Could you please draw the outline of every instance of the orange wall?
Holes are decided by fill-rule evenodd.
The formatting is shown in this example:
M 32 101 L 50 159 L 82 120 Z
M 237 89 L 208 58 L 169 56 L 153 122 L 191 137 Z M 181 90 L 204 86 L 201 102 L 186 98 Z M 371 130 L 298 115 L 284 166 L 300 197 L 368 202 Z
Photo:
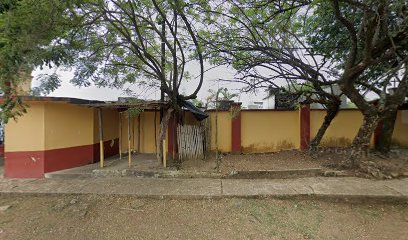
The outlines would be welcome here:
M 398 111 L 396 120 L 395 127 L 393 134 L 393 138 L 392 139 L 395 144 L 405 147 L 408 147 L 408 110 L 401 110 L 403 111 Z
M 156 153 L 155 132 L 155 128 L 156 130 L 156 138 L 158 139 L 160 119 L 160 115 L 158 111 L 156 111 L 156 127 L 155 126 L 155 112 L 146 111 L 141 113 L 140 118 L 140 153 Z M 131 117 L 130 120 L 131 146 L 131 150 L 138 152 L 138 128 L 139 124 L 138 117 Z M 125 112 L 121 114 L 122 130 L 121 146 L 122 152 L 128 152 L 128 118 Z
M 241 113 L 241 144 L 243 152 L 271 152 L 288 149 L 296 149 L 300 147 L 299 116 L 299 111 L 247 111 L 243 110 Z
M 11 119 L 9 121 L 5 126 L 5 152 L 32 151 L 38 151 L 43 150 L 45 146 L 44 125 L 44 117 L 45 109 L 44 102 L 30 102 L 29 105 L 30 107 L 26 110 L 29 112 L 21 116 L 15 121 Z

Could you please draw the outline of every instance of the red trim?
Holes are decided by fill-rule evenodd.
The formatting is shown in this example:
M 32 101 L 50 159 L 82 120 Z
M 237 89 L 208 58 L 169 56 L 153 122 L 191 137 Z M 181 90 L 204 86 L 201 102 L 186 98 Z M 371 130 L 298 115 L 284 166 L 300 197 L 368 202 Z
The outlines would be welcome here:
M 44 151 L 45 155 L 44 173 L 82 166 L 87 164 L 92 163 L 93 155 L 93 150 L 92 145 L 86 145 L 84 146 L 80 146 L 60 149 L 56 149 Z
M 39 178 L 43 177 L 44 173 L 44 151 L 29 151 L 27 152 L 5 152 L 4 167 L 4 176 L 10 178 Z
M 301 150 L 307 150 L 310 144 L 310 105 L 302 105 L 300 109 L 300 146 Z
M 105 158 L 113 156 L 119 154 L 119 139 L 115 137 L 114 141 L 112 146 L 112 140 L 104 141 L 104 156 Z M 99 162 L 100 160 L 100 151 L 99 147 L 100 145 L 99 143 L 95 143 L 93 146 L 93 162 Z
M 4 155 L 4 144 L 0 144 L 0 157 L 3 157 Z
M 232 146 L 232 153 L 239 154 L 241 153 L 241 103 L 232 103 L 231 106 L 236 114 L 235 117 L 234 115 L 231 122 L 232 126 L 232 132 L 231 136 Z
M 44 176 L 44 173 L 82 166 L 93 162 L 93 160 L 99 161 L 99 143 L 95 144 L 43 151 L 12 152 L 5 152 L 4 171 L 4 176 L 11 178 L 40 178 Z M 105 157 L 116 155 L 118 152 L 118 144 L 119 140 L 116 138 L 113 145 L 111 146 L 112 141 L 110 140 L 104 142 Z

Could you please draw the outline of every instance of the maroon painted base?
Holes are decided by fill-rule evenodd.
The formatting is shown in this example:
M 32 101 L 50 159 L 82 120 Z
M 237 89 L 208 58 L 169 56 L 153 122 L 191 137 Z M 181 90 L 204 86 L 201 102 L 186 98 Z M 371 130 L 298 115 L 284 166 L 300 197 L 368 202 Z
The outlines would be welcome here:
M 4 155 L 4 144 L 1 144 L 0 147 L 0 157 L 3 157 Z
M 59 149 L 43 151 L 12 152 L 6 152 L 4 162 L 4 176 L 10 178 L 40 178 L 44 176 L 44 173 L 82 166 L 88 164 L 99 161 L 99 143 L 96 144 Z M 105 151 L 104 152 L 105 157 L 112 156 L 118 154 L 118 139 L 114 139 L 114 141 L 109 140 L 104 142 Z
M 306 150 L 309 148 L 310 142 L 310 105 L 302 105 L 300 111 L 300 146 L 301 150 Z
M 107 141 L 104 142 L 104 158 L 110 157 L 115 155 L 119 154 L 119 140 L 117 137 L 116 139 Z M 100 145 L 101 144 L 97 143 L 93 145 L 93 162 L 99 162 L 100 160 Z
M 13 178 L 38 178 L 43 177 L 44 173 L 44 151 L 30 151 L 28 152 L 5 152 L 4 165 L 4 177 Z

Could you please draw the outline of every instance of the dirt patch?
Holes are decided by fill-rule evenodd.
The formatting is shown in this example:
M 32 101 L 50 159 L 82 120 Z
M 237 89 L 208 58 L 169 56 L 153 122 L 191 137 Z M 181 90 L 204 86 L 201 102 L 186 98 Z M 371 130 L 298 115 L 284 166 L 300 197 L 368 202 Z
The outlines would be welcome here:
M 261 200 L 228 199 L 218 200 L 162 200 L 140 199 L 128 197 L 71 196 L 13 197 L 1 196 L 0 205 L 12 205 L 9 209 L 0 213 L 0 239 L 57 239 L 61 240 L 70 239 L 206 239 L 405 239 L 408 233 L 408 205 L 370 205 L 309 201 L 271 200 L 267 199 Z
M 240 155 L 226 154 L 221 155 L 221 160 L 219 172 L 227 174 L 232 172 L 243 171 L 270 170 L 284 170 L 316 168 L 321 168 L 327 172 L 337 172 L 334 174 L 328 174 L 328 176 L 354 176 L 367 178 L 386 179 L 408 177 L 408 149 L 401 149 L 395 150 L 387 157 L 371 154 L 362 161 L 359 168 L 353 169 L 345 168 L 345 162 L 349 156 L 347 148 L 325 148 L 320 150 L 312 156 L 309 153 L 296 150 L 290 150 L 273 153 L 257 154 L 242 154 Z M 216 165 L 215 156 L 211 155 L 208 160 L 187 160 L 182 163 L 181 169 L 192 171 L 202 171 L 217 172 Z
M 221 160 L 220 171 L 223 173 L 229 173 L 233 171 L 260 170 L 280 170 L 293 169 L 316 168 L 321 167 L 322 161 L 311 158 L 307 153 L 295 150 L 288 150 L 274 153 L 256 154 L 241 154 L 243 155 L 225 154 L 221 155 Z M 209 159 L 205 160 L 187 160 L 182 163 L 182 169 L 188 170 L 205 171 L 214 171 L 216 167 L 215 155 L 211 155 Z
M 346 148 L 343 149 L 339 148 L 327 148 L 320 151 L 315 157 L 319 159 L 327 159 L 323 165 L 325 167 L 340 170 L 347 172 L 351 175 L 360 177 L 382 179 L 387 179 L 408 177 L 408 149 L 395 149 L 387 156 L 380 155 L 375 153 L 370 153 L 359 162 L 359 166 L 353 169 L 349 169 L 349 165 L 347 161 L 349 154 L 349 150 Z

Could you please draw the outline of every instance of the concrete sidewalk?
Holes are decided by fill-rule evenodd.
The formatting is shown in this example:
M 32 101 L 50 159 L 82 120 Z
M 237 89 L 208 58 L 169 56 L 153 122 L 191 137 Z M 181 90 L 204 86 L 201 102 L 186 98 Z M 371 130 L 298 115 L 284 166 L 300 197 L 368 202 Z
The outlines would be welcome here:
M 167 179 L 145 178 L 98 178 L 76 179 L 0 179 L 0 194 L 52 194 L 90 194 L 113 195 L 130 195 L 145 198 L 190 199 L 229 198 L 233 197 L 244 198 L 260 198 L 265 197 L 282 198 L 328 199 L 351 200 L 363 200 L 408 202 L 408 179 L 380 181 L 348 177 L 340 178 L 332 178 L 316 177 L 314 178 L 282 179 L 210 179 Z

